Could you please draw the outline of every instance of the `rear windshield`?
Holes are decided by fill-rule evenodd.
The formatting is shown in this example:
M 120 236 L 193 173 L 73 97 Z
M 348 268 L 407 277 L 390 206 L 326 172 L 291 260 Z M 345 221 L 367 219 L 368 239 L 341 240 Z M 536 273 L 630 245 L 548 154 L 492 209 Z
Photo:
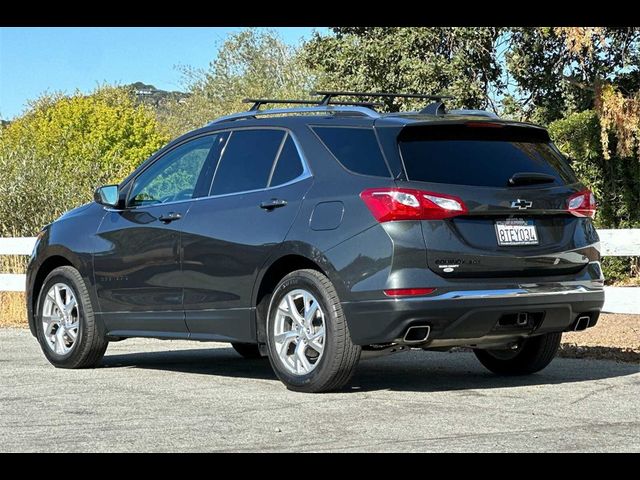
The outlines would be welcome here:
M 563 185 L 577 182 L 576 177 L 560 152 L 555 148 L 544 130 L 530 128 L 493 125 L 495 127 L 483 126 L 452 125 L 408 127 L 401 132 L 398 140 L 408 179 L 418 181 L 465 185 L 495 187 L 508 187 L 510 178 L 516 173 L 539 173 L 551 175 L 555 180 L 547 185 Z

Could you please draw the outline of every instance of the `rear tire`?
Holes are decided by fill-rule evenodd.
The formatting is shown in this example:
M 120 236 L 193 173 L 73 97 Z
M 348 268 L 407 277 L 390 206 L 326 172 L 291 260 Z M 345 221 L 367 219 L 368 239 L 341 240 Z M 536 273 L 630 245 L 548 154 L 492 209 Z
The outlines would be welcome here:
M 351 378 L 359 361 L 361 351 L 361 347 L 352 343 L 347 323 L 336 291 L 329 279 L 318 271 L 306 269 L 292 272 L 283 278 L 276 288 L 272 296 L 267 317 L 267 343 L 270 362 L 277 376 L 289 390 L 312 393 L 331 391 L 341 389 Z M 296 310 L 293 314 L 291 308 Z
M 85 284 L 79 272 L 71 266 L 63 266 L 55 269 L 46 277 L 39 295 L 36 313 L 36 334 L 44 354 L 54 367 L 75 369 L 96 367 L 101 361 L 109 344 L 100 325 L 96 322 L 90 298 Z
M 258 359 L 263 358 L 259 350 L 258 344 L 240 343 L 232 343 L 232 346 L 237 353 L 246 359 Z
M 525 339 L 515 350 L 490 350 L 474 349 L 474 353 L 483 366 L 494 373 L 501 375 L 525 375 L 534 373 L 543 369 L 554 359 L 560 344 L 562 333 L 559 332 L 555 333 L 550 333 Z

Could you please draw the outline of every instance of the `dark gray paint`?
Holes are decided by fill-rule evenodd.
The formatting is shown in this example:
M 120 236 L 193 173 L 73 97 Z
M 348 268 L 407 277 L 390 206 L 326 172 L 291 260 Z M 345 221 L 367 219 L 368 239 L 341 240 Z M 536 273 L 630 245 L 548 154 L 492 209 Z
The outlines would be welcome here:
M 78 268 L 85 279 L 104 326 L 114 336 L 146 336 L 231 341 L 256 341 L 256 299 L 261 281 L 271 265 L 283 256 L 298 255 L 314 262 L 334 284 L 346 312 L 351 334 L 357 344 L 392 342 L 407 325 L 420 321 L 432 324 L 432 338 L 481 334 L 502 312 L 534 308 L 549 309 L 549 323 L 539 328 L 565 329 L 577 312 L 599 312 L 603 299 L 599 252 L 593 247 L 599 240 L 590 220 L 558 213 L 568 195 L 581 189 L 581 185 L 498 190 L 405 181 L 395 138 L 404 125 L 446 122 L 483 121 L 476 117 L 384 117 L 377 119 L 320 115 L 251 119 L 221 123 L 188 133 L 159 151 L 119 185 L 123 199 L 136 174 L 179 143 L 201 134 L 232 128 L 267 127 L 287 129 L 296 138 L 312 177 L 277 189 L 191 201 L 136 210 L 112 211 L 93 203 L 72 211 L 47 227 L 30 262 L 27 277 L 29 317 L 33 332 L 33 305 L 40 269 L 53 255 Z M 358 195 L 363 189 L 397 185 L 459 195 L 470 209 L 469 217 L 442 221 L 377 223 Z M 348 173 L 333 157 L 311 131 L 309 125 L 375 126 L 378 138 L 395 180 Z M 513 216 L 508 204 L 516 198 L 532 199 L 542 241 L 538 247 L 499 248 L 491 242 L 490 216 Z M 434 287 L 439 295 L 454 291 L 519 288 L 523 283 L 548 289 L 549 295 L 523 298 L 426 301 L 388 299 L 382 291 L 389 288 Z M 437 267 L 438 257 L 455 254 L 465 261 L 455 275 L 444 275 Z M 562 297 L 552 294 L 556 286 L 584 286 L 585 293 Z M 273 198 L 287 199 L 287 206 L 270 211 L 259 208 L 261 202 Z M 180 211 L 181 220 L 163 226 L 156 218 L 170 211 Z M 321 206 L 342 204 L 341 221 L 337 221 L 338 208 Z

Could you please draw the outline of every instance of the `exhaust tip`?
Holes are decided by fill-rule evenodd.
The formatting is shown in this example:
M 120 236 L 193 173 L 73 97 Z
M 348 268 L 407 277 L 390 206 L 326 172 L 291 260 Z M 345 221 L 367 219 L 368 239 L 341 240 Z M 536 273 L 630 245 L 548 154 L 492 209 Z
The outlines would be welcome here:
M 591 321 L 590 316 L 579 316 L 576 322 L 574 327 L 574 331 L 581 331 L 586 329 L 589 327 L 590 319 Z
M 407 329 L 403 338 L 403 342 L 407 344 L 417 344 L 426 342 L 429 336 L 430 332 L 430 326 L 426 325 L 422 325 L 418 326 L 412 326 Z

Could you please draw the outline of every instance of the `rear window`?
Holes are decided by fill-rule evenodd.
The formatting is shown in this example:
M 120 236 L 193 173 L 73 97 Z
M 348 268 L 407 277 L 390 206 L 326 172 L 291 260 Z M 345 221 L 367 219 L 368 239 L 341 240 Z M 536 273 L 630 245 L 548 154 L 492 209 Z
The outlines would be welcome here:
M 384 177 L 390 177 L 390 173 L 379 147 L 375 134 L 371 128 L 327 127 L 314 127 L 313 130 L 324 144 L 343 166 L 353 172 L 365 175 Z
M 576 178 L 571 169 L 561 154 L 552 144 L 545 130 L 522 127 L 498 126 L 493 127 L 474 127 L 463 125 L 412 127 L 404 128 L 399 137 L 399 146 L 407 174 L 409 180 L 439 183 L 492 187 L 507 187 L 510 178 L 516 173 L 540 173 L 550 175 L 555 179 L 552 184 L 560 185 L 577 182 Z

